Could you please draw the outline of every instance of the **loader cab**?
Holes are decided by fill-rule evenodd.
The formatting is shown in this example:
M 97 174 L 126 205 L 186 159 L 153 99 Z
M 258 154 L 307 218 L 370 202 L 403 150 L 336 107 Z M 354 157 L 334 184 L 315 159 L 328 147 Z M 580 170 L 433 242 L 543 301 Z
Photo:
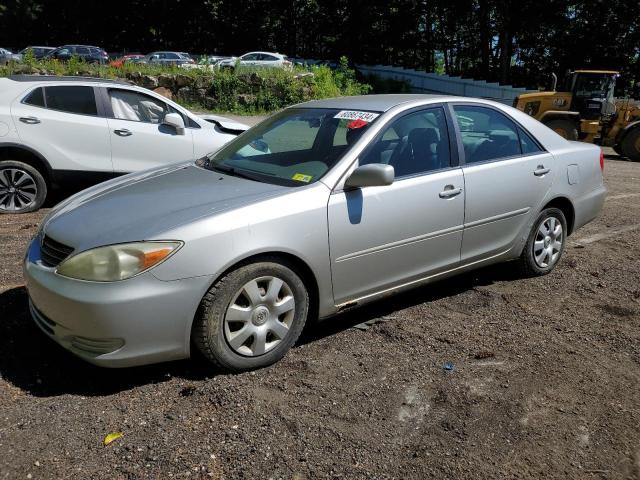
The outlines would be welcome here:
M 620 72 L 614 71 L 577 70 L 569 75 L 567 89 L 572 95 L 570 110 L 578 112 L 583 120 L 598 120 L 604 117 L 610 116 L 615 113 L 614 92 L 615 84 Z

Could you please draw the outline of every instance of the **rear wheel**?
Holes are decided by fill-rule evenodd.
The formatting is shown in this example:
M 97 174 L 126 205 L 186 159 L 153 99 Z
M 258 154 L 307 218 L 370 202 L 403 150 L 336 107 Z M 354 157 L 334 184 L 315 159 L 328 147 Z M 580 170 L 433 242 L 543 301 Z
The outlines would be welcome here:
M 620 145 L 621 150 L 623 155 L 631 160 L 636 161 L 640 161 L 640 128 L 635 128 L 627 133 L 623 139 Z
M 22 162 L 8 160 L 6 161 L 0 161 L 0 214 L 5 213 L 26 213 L 34 211 L 40 208 L 46 199 L 47 191 L 47 186 L 45 180 L 38 170 L 29 165 Z
M 280 263 L 266 261 L 246 265 L 233 271 L 218 281 L 204 297 L 194 323 L 192 338 L 199 351 L 213 364 L 227 371 L 238 372 L 267 366 L 281 359 L 297 340 L 305 324 L 309 308 L 309 295 L 303 282 L 291 266 Z
M 564 119 L 555 119 L 544 122 L 545 125 L 564 138 L 568 140 L 578 140 L 578 131 L 575 123 L 570 120 Z
M 555 268 L 561 257 L 566 243 L 567 227 L 566 219 L 562 211 L 556 208 L 547 208 L 541 212 L 534 224 L 520 258 L 521 271 L 527 276 L 537 276 L 544 275 L 551 272 Z

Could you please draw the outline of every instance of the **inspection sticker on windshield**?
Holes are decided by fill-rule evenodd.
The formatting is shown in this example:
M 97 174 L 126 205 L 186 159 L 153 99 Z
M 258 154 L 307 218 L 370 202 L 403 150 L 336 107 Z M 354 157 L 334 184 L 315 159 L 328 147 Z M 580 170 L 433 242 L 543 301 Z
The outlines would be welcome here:
M 377 118 L 380 114 L 370 112 L 358 111 L 341 111 L 333 117 L 339 119 L 358 120 L 362 120 L 370 122 Z
M 313 176 L 297 173 L 291 178 L 294 180 L 303 182 L 307 183 L 311 181 Z

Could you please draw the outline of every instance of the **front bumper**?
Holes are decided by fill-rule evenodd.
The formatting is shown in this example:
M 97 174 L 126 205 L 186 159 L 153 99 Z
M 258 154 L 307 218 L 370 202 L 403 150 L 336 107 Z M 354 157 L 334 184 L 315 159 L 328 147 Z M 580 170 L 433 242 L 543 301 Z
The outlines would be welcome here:
M 67 349 L 90 363 L 107 367 L 126 367 L 186 358 L 190 355 L 190 329 L 196 310 L 212 279 L 205 276 L 173 281 L 161 281 L 148 272 L 124 281 L 104 283 L 74 280 L 56 274 L 54 269 L 44 267 L 40 261 L 40 244 L 38 238 L 31 242 L 24 263 L 24 277 L 29 294 L 30 310 L 34 321 L 43 332 Z

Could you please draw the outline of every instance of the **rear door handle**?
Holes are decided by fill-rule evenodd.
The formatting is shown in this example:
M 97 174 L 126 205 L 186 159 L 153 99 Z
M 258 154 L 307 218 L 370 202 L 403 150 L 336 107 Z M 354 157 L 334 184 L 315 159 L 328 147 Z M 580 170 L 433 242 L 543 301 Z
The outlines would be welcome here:
M 450 198 L 454 197 L 458 195 L 462 192 L 462 188 L 456 188 L 452 185 L 446 185 L 443 191 L 439 193 L 439 197 L 442 198 Z
M 542 165 L 538 165 L 536 170 L 534 171 L 534 175 L 537 176 L 542 176 L 550 172 L 550 168 L 546 168 Z
M 24 123 L 27 124 L 37 124 L 41 123 L 40 119 L 36 118 L 38 117 L 28 116 L 30 117 L 20 117 L 19 120 Z
M 114 130 L 114 133 L 118 135 L 118 136 L 125 137 L 131 136 L 133 134 L 130 130 L 126 129 L 118 129 Z

